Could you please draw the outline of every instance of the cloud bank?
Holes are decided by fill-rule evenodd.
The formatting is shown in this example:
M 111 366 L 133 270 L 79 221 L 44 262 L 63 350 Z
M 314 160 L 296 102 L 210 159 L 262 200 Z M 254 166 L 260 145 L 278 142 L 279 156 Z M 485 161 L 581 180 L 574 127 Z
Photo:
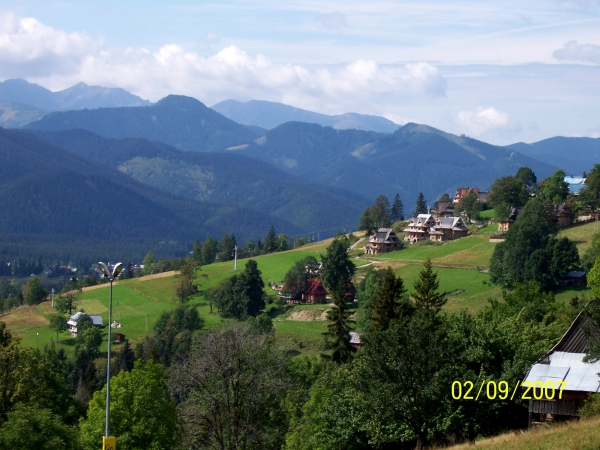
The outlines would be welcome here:
M 487 133 L 495 132 L 518 131 L 519 125 L 508 114 L 497 110 L 492 107 L 485 108 L 479 107 L 475 110 L 458 112 L 454 116 L 455 123 L 467 134 L 473 136 L 480 136 Z
M 263 55 L 251 56 L 233 44 L 210 56 L 202 56 L 175 44 L 164 45 L 156 51 L 140 48 L 112 49 L 105 46 L 101 40 L 92 39 L 84 33 L 69 33 L 46 26 L 33 18 L 20 18 L 11 13 L 0 16 L 0 78 L 23 77 L 54 89 L 64 88 L 81 81 L 91 84 L 122 87 L 138 95 L 155 101 L 171 93 L 191 95 L 209 104 L 228 98 L 248 99 L 255 98 L 280 101 L 297 106 L 335 112 L 374 102 L 392 103 L 407 98 L 445 95 L 446 83 L 438 69 L 431 64 L 419 62 L 396 67 L 382 66 L 373 60 L 359 59 L 345 65 L 312 67 L 294 64 L 282 64 L 273 62 Z M 334 16 L 329 26 L 340 23 Z
M 569 41 L 560 49 L 553 52 L 554 57 L 559 60 L 574 61 L 600 64 L 600 45 L 590 44 L 580 44 L 576 41 Z

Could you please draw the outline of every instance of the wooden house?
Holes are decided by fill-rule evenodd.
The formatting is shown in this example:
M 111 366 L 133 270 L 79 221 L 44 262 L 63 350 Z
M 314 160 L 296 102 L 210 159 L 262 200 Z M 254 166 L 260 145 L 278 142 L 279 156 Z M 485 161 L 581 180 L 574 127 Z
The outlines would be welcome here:
M 430 229 L 436 225 L 436 221 L 434 216 L 430 214 L 420 214 L 416 217 L 412 218 L 408 225 L 408 228 L 404 229 L 405 237 L 404 239 L 412 244 L 413 243 L 430 238 L 429 233 Z
M 518 216 L 523 210 L 519 208 L 511 207 L 509 214 L 506 218 L 498 221 L 498 231 L 504 233 L 508 231 L 510 227 L 516 220 Z
M 559 228 L 565 227 L 570 225 L 573 221 L 574 215 L 570 209 L 565 203 L 553 205 L 554 210 L 554 214 L 553 221 L 557 223 Z
M 302 292 L 302 301 L 305 303 L 325 303 L 328 293 L 323 286 L 320 278 L 309 279 L 309 283 L 307 289 Z
M 394 251 L 402 248 L 402 243 L 392 228 L 379 228 L 373 235 L 369 237 L 369 243 L 365 247 L 365 253 L 372 254 L 379 254 Z
M 412 243 L 428 239 L 436 241 L 443 241 L 457 239 L 467 235 L 468 229 L 465 225 L 462 218 L 458 217 L 435 217 L 429 214 L 421 214 L 409 221 L 408 228 L 404 229 L 405 235 L 405 240 Z
M 429 233 L 430 239 L 434 241 L 444 241 L 457 239 L 466 236 L 468 232 L 468 228 L 465 225 L 462 218 L 458 217 L 438 217 L 436 220 L 435 226 L 431 227 Z
M 454 216 L 454 203 L 451 201 L 437 201 L 434 208 L 430 212 L 437 217 L 450 217 Z
M 592 325 L 583 310 L 577 317 L 565 334 L 553 348 L 528 369 L 521 386 L 532 386 L 537 383 L 536 399 L 531 388 L 528 392 L 529 399 L 529 421 L 534 420 L 544 421 L 548 418 L 574 417 L 578 416 L 578 411 L 591 393 L 600 392 L 600 362 L 588 363 L 583 361 L 587 352 L 589 335 L 584 331 Z M 542 396 L 539 387 L 540 383 L 544 386 L 557 386 L 554 391 L 550 390 Z M 598 329 L 592 328 L 590 332 L 594 335 L 598 335 Z M 559 389 L 560 383 L 565 383 L 560 397 Z

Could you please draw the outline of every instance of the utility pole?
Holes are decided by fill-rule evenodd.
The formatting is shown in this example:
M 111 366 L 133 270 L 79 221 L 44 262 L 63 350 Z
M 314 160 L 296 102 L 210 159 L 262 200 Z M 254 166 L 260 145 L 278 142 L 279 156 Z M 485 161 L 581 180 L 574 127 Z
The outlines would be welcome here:
M 51 293 L 51 307 L 54 308 L 54 295 L 55 291 L 54 288 L 52 288 Z
M 236 246 L 238 245 L 234 246 L 234 271 L 238 270 L 237 269 L 237 249 L 239 248 Z

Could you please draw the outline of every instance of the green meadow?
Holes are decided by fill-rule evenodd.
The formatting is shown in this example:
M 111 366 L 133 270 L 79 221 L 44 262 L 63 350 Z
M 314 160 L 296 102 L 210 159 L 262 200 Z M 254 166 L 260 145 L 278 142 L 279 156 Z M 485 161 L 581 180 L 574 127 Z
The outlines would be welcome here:
M 431 258 L 439 277 L 441 290 L 448 292 L 448 302 L 445 308 L 449 313 L 466 309 L 471 312 L 477 312 L 486 306 L 490 297 L 501 298 L 502 288 L 490 285 L 487 270 L 495 244 L 489 242 L 489 235 L 476 233 L 463 239 L 435 245 L 414 244 L 398 251 L 379 256 L 365 255 L 360 249 L 367 241 L 363 241 L 350 254 L 357 267 L 356 281 L 360 282 L 368 267 L 383 268 L 390 265 L 403 280 L 409 293 L 426 258 Z M 255 257 L 264 280 L 268 302 L 267 311 L 273 320 L 278 340 L 295 352 L 319 352 L 322 347 L 326 305 L 298 305 L 279 308 L 275 305 L 276 292 L 270 289 L 271 283 L 280 283 L 287 271 L 295 261 L 308 256 L 321 257 L 330 241 L 322 241 L 290 251 Z M 178 306 L 173 297 L 177 274 L 163 277 L 146 277 L 116 282 L 113 289 L 113 320 L 121 323 L 123 327 L 112 330 L 123 334 L 134 343 L 141 342 L 152 329 L 160 313 Z M 48 301 L 34 307 L 20 307 L 0 317 L 14 334 L 22 339 L 23 344 L 40 348 L 56 338 L 56 334 L 48 328 L 48 319 L 54 312 Z M 197 270 L 199 293 L 191 299 L 190 304 L 196 306 L 205 322 L 205 329 L 213 328 L 225 321 L 215 312 L 211 313 L 210 306 L 204 297 L 204 292 L 235 273 L 233 261 L 208 265 Z M 89 314 L 102 314 L 104 323 L 108 324 L 109 288 L 105 286 L 84 291 L 79 296 L 77 307 Z M 596 228 L 595 222 L 560 232 L 576 242 L 581 254 L 589 247 Z M 575 295 L 585 298 L 591 291 L 580 286 L 556 292 L 557 301 L 566 302 Z M 75 341 L 66 333 L 61 333 L 56 345 L 71 352 Z M 238 271 L 243 270 L 247 260 L 238 260 Z

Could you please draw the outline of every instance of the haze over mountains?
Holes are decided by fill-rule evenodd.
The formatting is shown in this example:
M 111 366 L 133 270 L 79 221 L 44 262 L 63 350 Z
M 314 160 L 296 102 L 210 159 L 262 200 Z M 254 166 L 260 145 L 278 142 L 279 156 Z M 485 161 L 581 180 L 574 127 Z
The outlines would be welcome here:
M 318 124 L 324 126 L 329 126 L 335 129 L 353 129 L 367 131 L 373 131 L 385 133 L 392 133 L 400 126 L 389 120 L 379 116 L 365 115 L 354 113 L 348 113 L 331 116 L 310 111 L 275 102 L 253 100 L 246 102 L 241 102 L 234 100 L 227 100 L 212 106 L 214 110 L 234 121 L 241 124 L 259 127 L 266 129 L 272 129 L 284 123 L 294 121 Z
M 326 116 L 271 102 L 223 102 L 212 109 L 192 97 L 171 95 L 153 104 L 51 112 L 2 98 L 2 89 L 14 88 L 11 99 L 25 100 L 40 105 L 83 105 L 85 99 L 100 102 L 103 92 L 115 100 L 120 92 L 80 85 L 58 94 L 19 79 L 0 83 L 0 109 L 5 108 L 0 121 L 31 120 L 22 131 L 0 130 L 0 190 L 4 219 L 0 221 L 0 252 L 24 250 L 30 241 L 39 247 L 58 241 L 63 248 L 74 242 L 98 239 L 111 229 L 112 242 L 118 241 L 138 254 L 152 242 L 163 242 L 165 254 L 186 252 L 194 238 L 219 237 L 225 232 L 234 232 L 240 240 L 262 238 L 272 224 L 278 233 L 304 235 L 324 231 L 321 236 L 334 234 L 339 229 L 356 227 L 362 211 L 381 193 L 391 199 L 398 192 L 404 204 L 404 216 L 411 215 L 418 192 L 423 192 L 430 206 L 444 191 L 452 195 L 458 186 L 488 188 L 496 178 L 515 173 L 522 165 L 532 168 L 540 180 L 562 166 L 567 172 L 589 170 L 599 158 L 598 139 L 554 138 L 534 144 L 519 143 L 505 148 L 413 123 L 400 127 L 379 117 L 359 115 Z M 234 121 L 214 110 L 220 108 L 243 123 Z M 320 120 L 332 127 L 304 122 Z M 124 97 L 125 101 L 137 102 L 139 98 Z M 306 121 L 288 121 L 291 117 Z
M 579 176 L 585 171 L 589 171 L 593 165 L 600 162 L 600 138 L 578 137 L 562 137 L 558 136 L 543 140 L 532 144 L 518 143 L 510 145 L 509 147 L 519 152 L 541 161 L 556 165 L 562 168 L 568 175 Z
M 455 136 L 423 125 L 409 124 L 390 134 L 353 130 L 341 130 L 300 122 L 287 122 L 259 137 L 245 127 L 226 118 L 194 99 L 182 96 L 169 96 L 155 104 L 147 107 L 55 112 L 27 125 L 25 129 L 45 131 L 62 131 L 79 128 L 87 130 L 106 138 L 129 138 L 140 137 L 169 144 L 180 150 L 225 152 L 248 156 L 261 160 L 303 180 L 321 186 L 349 191 L 362 198 L 372 200 L 380 194 L 390 197 L 399 192 L 410 213 L 418 193 L 422 191 L 431 203 L 443 192 L 451 192 L 460 186 L 476 186 L 487 189 L 497 177 L 515 173 L 522 165 L 530 167 L 541 177 L 549 176 L 556 167 L 535 160 L 516 152 L 469 138 Z

